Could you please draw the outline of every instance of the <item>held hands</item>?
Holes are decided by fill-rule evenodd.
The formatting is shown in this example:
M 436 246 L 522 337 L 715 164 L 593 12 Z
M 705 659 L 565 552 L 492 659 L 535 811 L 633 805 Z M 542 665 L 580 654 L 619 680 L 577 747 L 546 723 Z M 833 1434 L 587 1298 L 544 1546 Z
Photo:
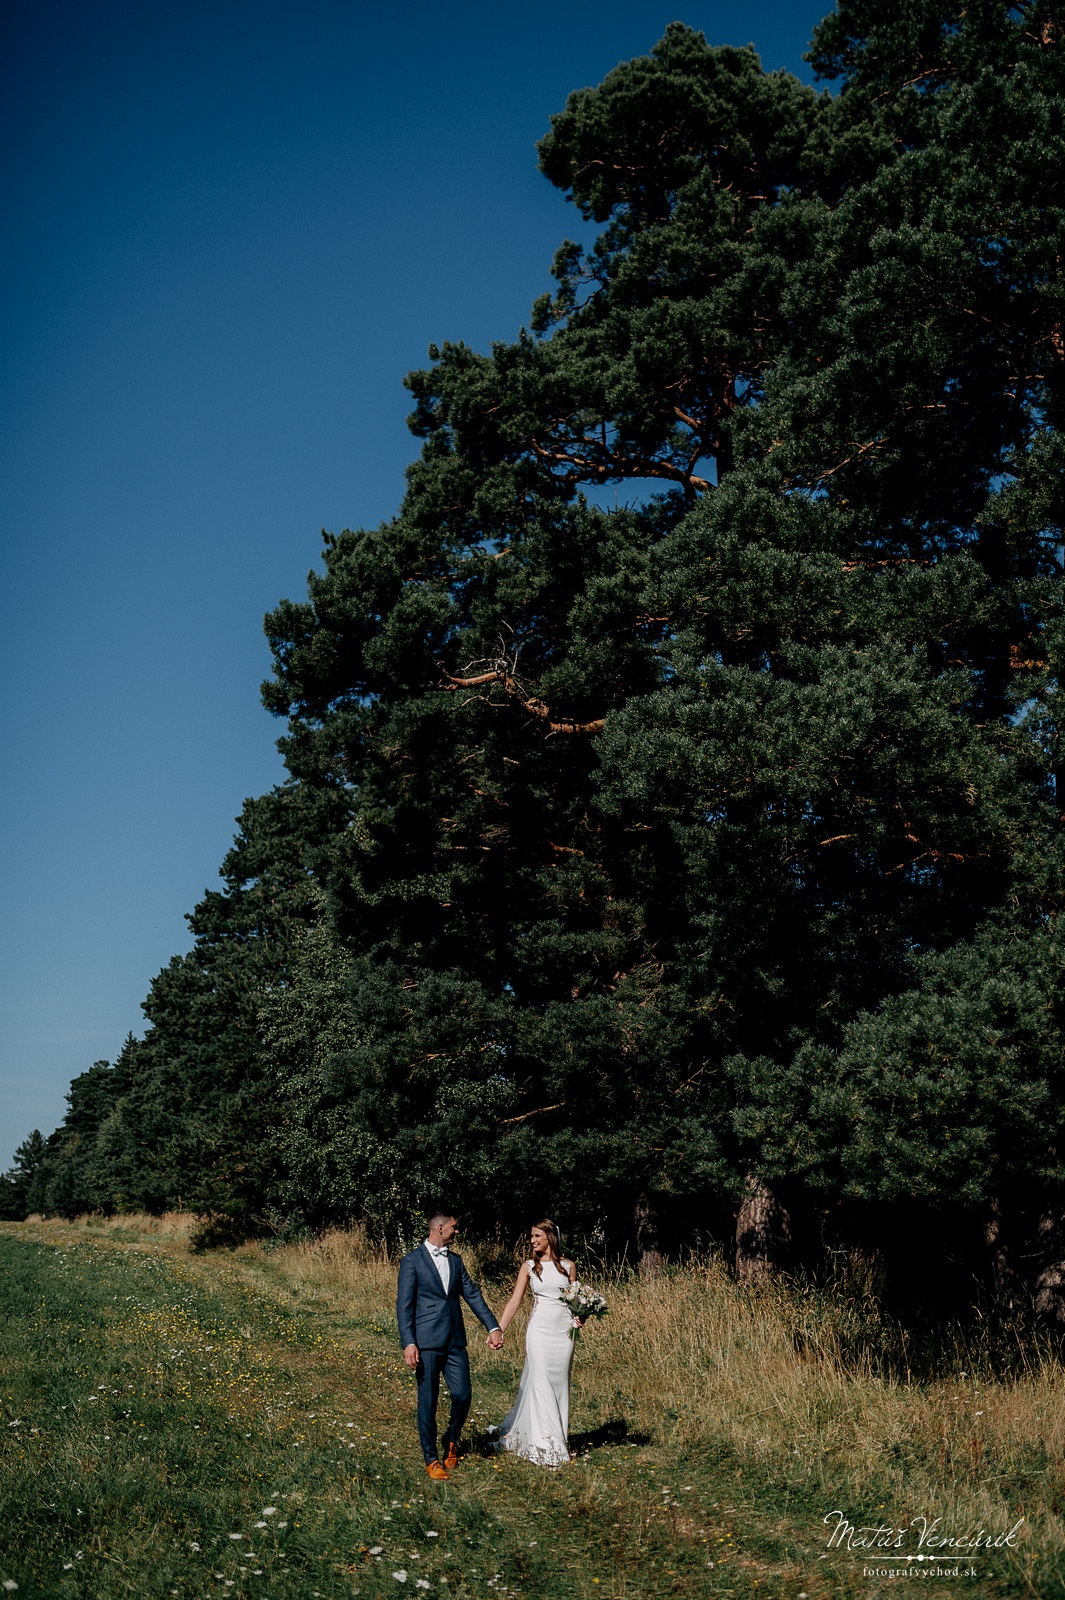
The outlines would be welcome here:
M 404 1347 L 403 1355 L 406 1365 L 413 1370 L 417 1368 L 420 1358 L 419 1347 L 413 1343 Z M 502 1331 L 496 1328 L 487 1336 L 487 1343 L 490 1349 L 495 1350 L 502 1348 L 504 1341 Z

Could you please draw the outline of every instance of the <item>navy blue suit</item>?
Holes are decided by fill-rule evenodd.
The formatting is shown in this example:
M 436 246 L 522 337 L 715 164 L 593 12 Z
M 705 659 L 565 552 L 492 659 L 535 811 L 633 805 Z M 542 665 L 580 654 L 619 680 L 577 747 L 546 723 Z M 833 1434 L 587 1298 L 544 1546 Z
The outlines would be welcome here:
M 397 1295 L 397 1317 L 401 1346 L 417 1345 L 421 1357 L 417 1369 L 419 1434 L 426 1463 L 437 1459 L 436 1416 L 441 1374 L 445 1379 L 451 1398 L 451 1408 L 444 1440 L 444 1454 L 450 1442 L 457 1442 L 471 1405 L 471 1384 L 466 1335 L 460 1295 L 490 1332 L 499 1325 L 457 1254 L 448 1253 L 449 1285 L 446 1294 L 435 1259 L 423 1243 L 400 1261 Z

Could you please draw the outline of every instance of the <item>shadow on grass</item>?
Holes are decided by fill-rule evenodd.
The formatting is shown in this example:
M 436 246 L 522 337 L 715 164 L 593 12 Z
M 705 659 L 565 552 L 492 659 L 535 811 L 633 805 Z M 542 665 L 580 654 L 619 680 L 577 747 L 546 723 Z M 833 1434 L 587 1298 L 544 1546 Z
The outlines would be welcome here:
M 643 1432 L 633 1432 L 624 1418 L 609 1420 L 596 1429 L 571 1435 L 569 1441 L 572 1451 L 578 1455 L 600 1448 L 610 1446 L 643 1446 L 651 1443 L 651 1435 Z
M 598 1428 L 570 1435 L 569 1442 L 572 1454 L 579 1455 L 604 1447 L 642 1446 L 651 1443 L 651 1434 L 631 1431 L 627 1420 L 619 1418 L 609 1420 Z M 502 1448 L 495 1435 L 486 1430 L 469 1438 L 464 1448 L 464 1453 L 484 1458 L 498 1455 Z

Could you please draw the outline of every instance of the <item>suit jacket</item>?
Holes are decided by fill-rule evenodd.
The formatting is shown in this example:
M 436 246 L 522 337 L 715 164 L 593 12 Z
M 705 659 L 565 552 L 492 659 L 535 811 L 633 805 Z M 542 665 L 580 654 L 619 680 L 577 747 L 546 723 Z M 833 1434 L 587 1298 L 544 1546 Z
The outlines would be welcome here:
M 450 1283 L 446 1295 L 435 1259 L 423 1243 L 400 1261 L 397 1295 L 397 1317 L 401 1346 L 415 1344 L 421 1349 L 444 1349 L 453 1344 L 465 1349 L 467 1342 L 460 1297 L 464 1298 L 489 1332 L 499 1325 L 457 1254 L 449 1254 Z

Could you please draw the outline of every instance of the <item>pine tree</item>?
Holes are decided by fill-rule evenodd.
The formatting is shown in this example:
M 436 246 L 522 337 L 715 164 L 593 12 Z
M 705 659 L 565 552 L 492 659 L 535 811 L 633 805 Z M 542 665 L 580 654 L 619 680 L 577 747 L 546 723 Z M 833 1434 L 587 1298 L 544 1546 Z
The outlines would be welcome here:
M 67 1096 L 68 1107 L 64 1122 L 45 1143 L 27 1192 L 27 1209 L 71 1217 L 78 1214 L 99 1211 L 109 1214 L 124 1208 L 111 1180 L 111 1174 L 103 1169 L 100 1156 L 115 1145 L 114 1130 L 134 1080 L 137 1045 L 130 1035 L 114 1065 L 102 1059 L 73 1080 Z
M 15 1151 L 14 1165 L 0 1177 L 0 1220 L 23 1221 L 30 1211 L 29 1201 L 30 1193 L 44 1156 L 45 1141 L 39 1130 L 34 1130 Z
M 332 540 L 306 605 L 282 607 L 268 623 L 279 666 L 267 702 L 292 720 L 286 758 L 302 783 L 351 787 L 353 820 L 323 866 L 335 944 L 321 978 L 288 997 L 286 1071 L 318 1207 L 366 1204 L 359 1156 L 336 1178 L 331 1141 L 390 1152 L 384 1168 L 416 1198 L 442 1169 L 475 1193 L 480 1216 L 546 1199 L 618 1239 L 651 1213 L 664 1237 L 741 1200 L 745 1185 L 785 1187 L 824 1209 L 846 1203 L 846 1184 L 810 1157 L 781 1172 L 758 1107 L 787 1100 L 807 1051 L 838 1052 L 891 998 L 921 988 L 924 955 L 1035 933 L 1060 908 L 1054 643 L 1059 625 L 1060 55 L 1054 38 L 996 5 L 885 19 L 878 8 L 843 8 L 816 36 L 814 60 L 846 83 L 831 99 L 675 24 L 652 54 L 572 97 L 540 148 L 543 169 L 603 231 L 589 252 L 565 244 L 554 263 L 558 292 L 535 307 L 532 332 L 483 356 L 446 344 L 411 382 L 423 450 L 394 523 Z M 610 512 L 586 497 L 605 483 L 632 484 L 636 502 Z M 898 1144 L 894 1185 L 917 1183 Z
M 238 1236 L 261 1226 L 277 1203 L 278 1145 L 277 1089 L 270 1056 L 264 1048 L 258 1013 L 269 991 L 287 984 L 293 953 L 305 930 L 317 920 L 320 897 L 313 881 L 313 855 L 332 823 L 337 807 L 331 795 L 312 797 L 292 783 L 245 803 L 235 844 L 223 863 L 224 892 L 209 892 L 188 919 L 196 941 L 190 954 L 175 958 L 154 980 L 144 1008 L 151 1025 L 141 1047 L 146 1064 L 124 1109 L 125 1123 L 140 1153 L 137 1165 L 140 1204 L 153 1211 L 182 1207 L 218 1219 L 218 1234 Z

